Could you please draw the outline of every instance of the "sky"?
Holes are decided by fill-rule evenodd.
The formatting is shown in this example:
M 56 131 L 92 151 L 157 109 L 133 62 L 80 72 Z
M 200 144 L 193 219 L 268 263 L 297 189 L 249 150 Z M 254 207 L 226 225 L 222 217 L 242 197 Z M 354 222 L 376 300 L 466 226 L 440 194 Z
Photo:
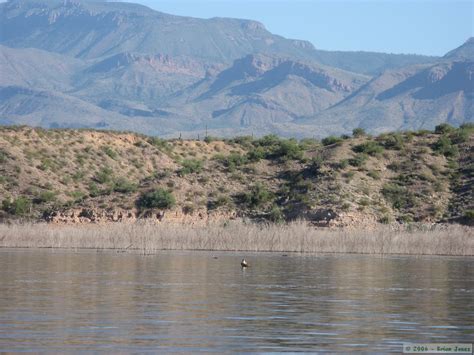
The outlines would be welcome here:
M 137 2 L 166 13 L 203 18 L 220 17 L 228 17 L 252 19 L 262 22 L 270 32 L 286 37 L 311 41 L 318 49 L 333 50 L 358 50 L 395 53 L 412 53 L 428 55 L 442 55 L 464 43 L 468 38 L 474 36 L 474 0 L 255 0 L 128 0 L 128 2 Z

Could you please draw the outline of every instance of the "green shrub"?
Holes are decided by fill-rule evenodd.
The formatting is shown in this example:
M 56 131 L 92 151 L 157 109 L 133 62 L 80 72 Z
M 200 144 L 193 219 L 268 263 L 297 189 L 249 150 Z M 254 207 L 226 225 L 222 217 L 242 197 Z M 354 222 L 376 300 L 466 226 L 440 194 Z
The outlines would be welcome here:
M 268 219 L 271 221 L 275 223 L 282 223 L 284 220 L 285 219 L 284 214 L 281 208 L 276 205 L 274 205 L 270 211 L 268 215 Z
M 452 140 L 454 143 L 458 144 L 467 142 L 472 134 L 474 133 L 474 124 L 472 123 L 468 123 L 461 125 L 456 131 L 451 134 Z
M 84 192 L 83 192 L 79 190 L 75 190 L 67 193 L 67 195 L 71 197 L 74 201 L 74 202 L 78 202 L 84 199 L 85 195 Z
M 374 156 L 383 152 L 384 148 L 374 141 L 369 141 L 362 144 L 358 145 L 353 148 L 353 151 L 359 153 L 363 153 L 368 154 Z
M 413 207 L 415 203 L 413 194 L 409 191 L 408 191 L 406 187 L 395 184 L 388 183 L 384 185 L 382 189 L 382 193 L 386 200 L 390 202 L 394 208 L 399 209 L 403 209 Z
M 115 160 L 119 157 L 118 156 L 117 152 L 112 149 L 111 147 L 107 146 L 103 146 L 102 149 L 104 153 L 112 159 Z
M 201 172 L 203 167 L 203 163 L 201 160 L 193 159 L 186 159 L 181 163 L 182 167 L 179 171 L 178 173 L 180 176 L 184 176 L 188 174 L 195 173 L 199 173 Z
M 3 200 L 2 204 L 2 208 L 4 211 L 13 215 L 19 216 L 23 216 L 28 214 L 31 208 L 31 201 L 25 197 L 19 197 L 13 200 Z
M 349 159 L 348 162 L 351 166 L 357 167 L 361 167 L 364 165 L 368 158 L 368 155 L 364 153 L 360 153 L 362 154 L 358 154 L 353 158 Z
M 153 208 L 168 209 L 173 208 L 176 202 L 173 194 L 169 191 L 160 188 L 155 190 L 147 192 L 141 195 L 136 205 L 140 208 Z
M 218 140 L 218 138 L 210 136 L 207 136 L 204 138 L 204 142 L 209 143 L 213 142 L 214 141 Z
M 274 134 L 269 134 L 271 135 L 267 135 L 257 140 L 255 140 L 253 144 L 256 146 L 267 147 L 272 147 L 277 145 L 280 141 L 281 140 L 278 136 Z
M 320 174 L 321 170 L 321 169 L 323 166 L 323 159 L 321 156 L 317 156 L 312 158 L 308 166 L 307 171 L 313 175 L 317 175 Z
M 380 173 L 378 171 L 372 170 L 368 172 L 367 175 L 375 180 L 379 180 L 380 178 Z
M 232 142 L 240 145 L 246 148 L 251 148 L 254 140 L 252 136 L 239 136 L 229 140 Z
M 167 141 L 158 137 L 149 137 L 147 140 L 148 143 L 153 146 L 159 149 L 164 151 L 168 151 L 171 150 L 171 147 Z M 138 146 L 141 146 L 139 145 L 135 144 Z
M 38 194 L 35 198 L 33 202 L 39 204 L 43 203 L 47 203 L 52 202 L 56 200 L 57 196 L 56 192 L 52 191 L 42 191 L 42 192 Z
M 215 200 L 209 201 L 207 206 L 209 210 L 216 209 L 220 207 L 231 205 L 232 201 L 230 197 L 226 195 L 219 195 Z
M 330 136 L 325 138 L 321 141 L 324 146 L 327 146 L 336 144 L 340 144 L 343 140 L 343 138 L 334 136 Z
M 124 193 L 132 193 L 136 191 L 137 189 L 137 185 L 122 177 L 121 177 L 117 179 L 116 179 L 113 184 L 113 189 L 115 192 Z
M 273 198 L 273 194 L 264 187 L 260 182 L 252 186 L 249 192 L 243 195 L 243 202 L 245 203 L 250 207 L 255 208 L 260 207 L 267 203 Z
M 247 156 L 242 155 L 239 153 L 231 153 L 230 155 L 218 158 L 230 171 L 234 171 L 236 167 L 239 167 L 246 164 L 248 160 Z
M 455 157 L 459 155 L 459 151 L 457 147 L 452 143 L 451 139 L 446 136 L 441 136 L 435 144 L 434 143 L 433 149 L 437 152 L 447 157 Z
M 474 221 L 474 210 L 472 209 L 468 209 L 470 210 L 466 210 L 464 214 L 464 219 L 470 223 L 473 223 Z
M 257 162 L 266 157 L 266 152 L 264 148 L 262 147 L 256 147 L 252 149 L 246 155 L 248 160 L 252 162 Z
M 94 180 L 100 184 L 104 184 L 109 182 L 112 180 L 113 176 L 113 171 L 111 168 L 107 167 L 102 167 L 99 171 L 94 178 Z
M 352 133 L 353 137 L 361 137 L 366 135 L 366 133 L 364 129 L 362 128 L 355 128 Z
M 384 224 L 388 224 L 392 223 L 392 218 L 388 215 L 386 214 L 382 216 L 379 220 L 380 223 Z
M 8 155 L 5 151 L 0 149 L 0 164 L 2 164 L 6 162 L 8 157 Z
M 283 160 L 300 160 L 303 156 L 303 151 L 297 141 L 293 139 L 286 140 L 280 140 L 277 145 L 273 154 L 274 157 L 279 158 Z
M 398 133 L 395 133 L 384 136 L 381 143 L 386 149 L 397 150 L 402 150 L 404 147 L 404 140 L 402 135 Z
M 452 132 L 456 129 L 450 125 L 446 123 L 442 123 L 442 124 L 436 126 L 435 129 L 435 133 L 438 134 L 447 134 Z

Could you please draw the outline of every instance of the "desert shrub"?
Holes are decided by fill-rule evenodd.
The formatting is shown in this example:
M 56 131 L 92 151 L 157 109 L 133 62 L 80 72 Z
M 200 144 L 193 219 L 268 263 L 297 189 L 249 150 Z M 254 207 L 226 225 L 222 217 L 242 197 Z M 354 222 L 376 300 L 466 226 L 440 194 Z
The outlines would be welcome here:
M 280 138 L 278 136 L 274 134 L 269 134 L 271 135 L 267 135 L 259 139 L 255 140 L 253 144 L 256 146 L 267 147 L 271 147 L 275 146 L 280 142 Z
M 446 123 L 442 123 L 442 124 L 436 126 L 435 129 L 435 133 L 438 134 L 447 134 L 452 132 L 456 129 L 450 125 Z
M 452 142 L 456 144 L 459 144 L 467 142 L 469 138 L 470 134 L 470 132 L 466 130 L 464 130 L 458 129 L 460 130 L 456 130 L 451 136 Z
M 262 147 L 256 147 L 248 151 L 247 155 L 246 155 L 248 160 L 252 162 L 257 162 L 265 158 L 266 154 L 265 149 Z
M 415 206 L 414 195 L 409 191 L 408 191 L 406 187 L 395 184 L 389 183 L 384 185 L 382 189 L 382 193 L 385 199 L 391 203 L 394 208 L 399 209 L 403 209 Z
M 323 165 L 323 158 L 320 156 L 315 156 L 317 157 L 313 157 L 308 165 L 307 170 L 307 171 L 313 175 L 318 175 L 320 172 Z
M 183 213 L 187 215 L 192 214 L 194 213 L 195 209 L 194 205 L 190 204 L 186 204 L 182 209 Z
M 112 180 L 113 176 L 113 171 L 111 168 L 107 167 L 102 167 L 96 175 L 95 174 L 94 180 L 100 184 L 104 184 L 109 182 Z
M 67 193 L 67 195 L 71 197 L 72 198 L 74 202 L 78 202 L 84 199 L 85 195 L 84 192 L 83 192 L 79 190 L 75 190 Z
M 433 149 L 437 152 L 447 157 L 456 157 L 459 153 L 459 151 L 457 147 L 452 143 L 451 139 L 446 136 L 442 135 L 438 140 L 433 146 Z
M 399 133 L 392 133 L 394 134 L 389 134 L 385 136 L 384 137 L 381 142 L 381 143 L 386 149 L 397 150 L 402 150 L 404 147 L 404 141 L 403 136 Z
M 101 148 L 104 153 L 112 159 L 115 160 L 118 158 L 118 155 L 116 151 L 114 150 L 109 146 L 104 146 Z
M 153 146 L 161 150 L 165 151 L 169 151 L 171 148 L 171 147 L 167 141 L 158 137 L 149 137 L 147 140 L 148 143 Z M 137 145 L 137 144 L 135 145 L 140 146 L 142 145 Z
M 212 141 L 217 141 L 218 139 L 217 137 L 213 137 L 208 135 L 204 138 L 204 142 L 209 143 L 214 142 Z
M 137 202 L 137 206 L 140 208 L 152 208 L 169 209 L 175 206 L 176 201 L 173 195 L 170 191 L 160 188 L 147 192 L 141 195 Z
M 220 207 L 227 206 L 231 205 L 232 201 L 230 197 L 226 195 L 218 195 L 217 198 L 208 202 L 208 208 L 209 210 L 216 209 Z
M 340 144 L 343 140 L 343 138 L 334 136 L 330 136 L 325 138 L 320 142 L 325 146 L 327 146 L 336 144 Z
M 381 217 L 380 216 L 379 222 L 382 224 L 388 224 L 392 223 L 392 218 L 387 214 L 386 214 Z
M 373 156 L 382 153 L 384 150 L 384 148 L 376 142 L 374 141 L 369 141 L 362 144 L 353 147 L 353 151 L 359 153 L 363 153 L 368 154 Z
M 283 212 L 281 208 L 276 205 L 273 205 L 269 213 L 267 218 L 271 221 L 275 223 L 281 223 L 284 221 L 285 217 Z
M 254 140 L 252 136 L 239 136 L 229 140 L 232 142 L 240 145 L 246 148 L 248 148 L 252 147 L 252 144 Z
M 348 161 L 348 163 L 352 166 L 357 167 L 361 167 L 364 165 L 368 158 L 368 155 L 364 153 L 360 153 L 362 154 L 357 154 L 354 158 L 350 158 Z
M 252 186 L 249 192 L 243 194 L 242 199 L 244 203 L 253 208 L 261 207 L 268 202 L 273 198 L 273 194 L 264 187 L 260 182 Z
M 203 163 L 201 160 L 193 159 L 186 159 L 181 163 L 182 167 L 178 173 L 180 176 L 184 176 L 188 174 L 195 173 L 199 173 L 201 172 L 203 167 Z
M 380 178 L 380 173 L 378 171 L 372 170 L 368 172 L 367 175 L 375 180 L 379 180 Z
M 285 160 L 297 160 L 301 159 L 303 155 L 303 151 L 301 147 L 295 139 L 289 139 L 287 140 L 280 140 L 277 145 L 274 151 L 273 156 L 280 159 Z
M 364 129 L 362 128 L 355 128 L 352 132 L 353 137 L 361 137 L 366 135 L 366 133 Z
M 464 219 L 469 223 L 474 223 L 474 210 L 472 209 L 468 209 L 470 210 L 466 210 L 464 214 Z
M 132 193 L 136 191 L 138 186 L 125 178 L 121 177 L 117 179 L 116 179 L 113 184 L 113 189 L 115 192 L 124 193 Z
M 34 198 L 33 202 L 38 204 L 47 203 L 55 201 L 57 197 L 57 193 L 53 191 L 42 191 Z
M 219 157 L 219 159 L 230 171 L 234 171 L 236 167 L 239 167 L 246 164 L 248 160 L 247 156 L 242 155 L 239 153 L 231 153 L 230 155 L 222 157 Z
M 23 216 L 29 213 L 29 212 L 31 208 L 31 201 L 25 197 L 21 196 L 13 200 L 3 200 L 2 205 L 2 209 L 6 212 L 13 215 L 18 216 Z
M 8 157 L 8 155 L 4 150 L 0 149 L 0 164 L 2 164 L 6 162 Z

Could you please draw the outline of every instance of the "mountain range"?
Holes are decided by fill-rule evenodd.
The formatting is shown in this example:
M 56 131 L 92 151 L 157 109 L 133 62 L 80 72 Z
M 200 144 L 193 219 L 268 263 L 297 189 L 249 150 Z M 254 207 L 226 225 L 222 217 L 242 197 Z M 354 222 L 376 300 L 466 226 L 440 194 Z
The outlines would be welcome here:
M 464 44 L 441 57 L 363 52 L 318 51 L 310 42 L 283 38 L 268 31 L 257 21 L 223 18 L 201 19 L 169 15 L 135 4 L 88 0 L 11 0 L 0 5 L 0 125 L 22 124 L 55 128 L 80 127 L 134 131 L 170 137 L 209 134 L 223 136 L 276 133 L 283 136 L 314 137 L 346 133 L 359 126 L 374 134 L 390 130 L 431 128 L 444 121 L 454 125 L 474 121 L 474 39 L 470 38 Z

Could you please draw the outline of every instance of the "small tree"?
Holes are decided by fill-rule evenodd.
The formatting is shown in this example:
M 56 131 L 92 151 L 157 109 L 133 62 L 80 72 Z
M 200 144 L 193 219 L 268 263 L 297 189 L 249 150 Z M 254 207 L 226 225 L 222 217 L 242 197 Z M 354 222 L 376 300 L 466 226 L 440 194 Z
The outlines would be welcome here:
M 176 201 L 172 193 L 169 191 L 160 188 L 155 190 L 144 193 L 138 200 L 137 204 L 139 208 L 152 208 L 169 209 L 175 206 Z
M 352 133 L 353 137 L 361 137 L 366 135 L 366 133 L 364 129 L 362 128 L 355 128 Z

